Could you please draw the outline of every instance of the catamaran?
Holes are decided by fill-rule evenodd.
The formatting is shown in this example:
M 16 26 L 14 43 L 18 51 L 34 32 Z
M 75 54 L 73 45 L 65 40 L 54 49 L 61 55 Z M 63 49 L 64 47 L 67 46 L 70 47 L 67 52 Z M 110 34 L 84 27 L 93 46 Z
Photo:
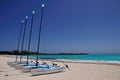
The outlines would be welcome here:
M 31 38 L 32 32 L 33 22 L 35 11 L 32 11 L 32 17 L 31 21 L 30 32 L 28 44 L 28 48 L 27 55 L 27 59 L 26 63 L 24 63 L 16 65 L 16 69 L 21 69 L 22 67 L 30 65 L 31 66 L 35 64 L 36 63 L 30 62 L 28 61 L 29 57 L 30 48 Z
M 64 70 L 65 68 L 65 67 L 57 65 L 42 64 L 39 64 L 38 59 L 39 49 L 41 34 L 42 20 L 43 14 L 43 10 L 45 6 L 46 5 L 42 4 L 42 8 L 40 22 L 41 20 L 40 25 L 38 38 L 38 42 L 37 53 L 36 62 L 28 62 L 29 56 L 28 54 L 27 57 L 27 61 L 22 61 L 21 62 L 22 56 L 22 55 L 21 53 L 20 60 L 20 61 L 15 61 L 17 62 L 12 63 L 12 66 L 14 66 L 18 69 L 20 69 L 24 72 L 32 72 L 30 73 L 34 76 L 35 75 L 48 74 L 60 72 Z M 32 38 L 29 38 L 28 51 L 29 53 L 30 43 L 30 39 Z M 8 62 L 8 64 L 11 64 L 11 62 Z M 23 47 L 23 45 L 21 50 L 22 52 Z M 31 32 L 30 35 L 31 37 Z M 33 13 L 35 13 L 34 11 Z M 24 40 L 24 37 L 23 38 Z M 24 44 L 24 41 L 23 42 Z
M 18 42 L 17 50 L 16 54 L 16 58 L 14 62 L 8 62 L 6 63 L 12 67 L 15 67 L 15 65 L 20 64 L 20 61 L 18 61 L 18 54 L 17 53 L 19 52 L 20 42 L 22 30 L 24 22 L 24 20 L 21 21 L 20 32 Z M 24 63 L 24 62 L 23 61 L 23 63 Z
M 40 40 L 41 36 L 40 38 L 41 34 L 42 20 L 43 14 L 44 4 L 42 4 L 41 18 L 40 22 L 41 20 L 40 25 L 38 39 L 38 43 L 37 54 L 36 61 L 36 65 L 31 65 L 33 66 L 30 65 L 22 67 L 21 70 L 24 72 L 31 72 L 32 75 L 34 75 L 47 74 L 54 73 L 63 71 L 65 68 L 66 67 L 55 65 L 41 64 L 38 63 L 38 58 L 39 50 Z

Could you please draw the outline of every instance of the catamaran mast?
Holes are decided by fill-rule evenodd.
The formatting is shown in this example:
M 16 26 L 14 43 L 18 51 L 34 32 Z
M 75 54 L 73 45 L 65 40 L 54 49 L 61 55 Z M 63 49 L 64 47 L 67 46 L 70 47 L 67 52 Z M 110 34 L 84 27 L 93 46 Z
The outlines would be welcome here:
M 32 33 L 33 21 L 34 16 L 35 12 L 36 11 L 32 11 L 32 16 L 31 23 L 30 32 L 28 45 L 28 49 L 27 60 L 27 66 L 28 64 L 29 55 L 30 47 L 31 37 Z
M 38 57 L 40 45 L 40 41 L 41 35 L 42 24 L 43 12 L 45 5 L 43 3 L 41 7 L 42 7 L 40 22 L 40 25 L 38 38 L 38 44 L 37 51 L 36 64 L 36 68 L 38 65 Z
M 20 43 L 22 30 L 23 25 L 24 21 L 23 19 L 21 22 L 21 23 L 19 36 L 18 40 L 18 44 L 17 48 L 16 57 L 15 61 L 17 61 L 18 55 L 17 54 L 19 51 Z
M 20 64 L 22 59 L 22 55 L 24 44 L 24 40 L 25 36 L 26 28 L 28 17 L 29 16 L 26 16 L 25 21 L 24 31 L 23 35 L 22 44 L 21 51 L 20 62 Z

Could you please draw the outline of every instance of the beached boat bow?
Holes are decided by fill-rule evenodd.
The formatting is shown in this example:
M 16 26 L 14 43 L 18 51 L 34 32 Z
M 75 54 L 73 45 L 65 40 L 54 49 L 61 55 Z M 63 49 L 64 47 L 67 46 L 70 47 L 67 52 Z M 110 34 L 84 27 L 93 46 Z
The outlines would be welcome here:
M 32 76 L 41 75 L 45 74 L 49 74 L 61 72 L 65 69 L 65 67 L 57 66 L 53 66 L 49 68 L 40 68 L 32 69 L 31 72 Z

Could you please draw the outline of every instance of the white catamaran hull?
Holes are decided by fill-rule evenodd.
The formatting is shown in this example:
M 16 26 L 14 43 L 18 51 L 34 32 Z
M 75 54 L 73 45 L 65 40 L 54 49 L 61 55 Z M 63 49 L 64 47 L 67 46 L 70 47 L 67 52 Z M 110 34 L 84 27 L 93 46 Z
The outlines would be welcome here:
M 25 66 L 20 69 L 24 72 L 30 72 L 31 70 L 36 68 L 36 65 L 31 65 L 33 66 Z M 47 66 L 45 65 L 39 64 L 38 67 L 41 68 L 47 68 Z
M 18 69 L 23 69 L 28 66 L 32 66 L 30 67 L 35 66 L 36 63 L 31 63 L 30 61 L 27 65 L 27 63 L 19 64 L 15 66 L 17 70 Z
M 13 67 L 14 67 L 19 64 L 24 64 L 28 62 L 24 61 L 21 61 L 23 62 L 17 61 L 15 62 L 7 62 L 7 64 Z
M 33 68 L 34 69 L 36 68 L 33 66 L 23 66 L 21 69 L 22 71 L 26 73 L 26 72 L 30 72 Z
M 17 69 L 21 69 L 24 65 L 25 64 L 18 64 L 14 67 Z
M 32 76 L 41 75 L 45 74 L 49 74 L 61 72 L 66 68 L 62 67 L 53 67 L 51 68 L 44 68 L 32 69 L 31 72 Z
M 16 67 L 14 66 L 18 65 L 18 62 L 7 62 L 8 65 L 12 67 Z

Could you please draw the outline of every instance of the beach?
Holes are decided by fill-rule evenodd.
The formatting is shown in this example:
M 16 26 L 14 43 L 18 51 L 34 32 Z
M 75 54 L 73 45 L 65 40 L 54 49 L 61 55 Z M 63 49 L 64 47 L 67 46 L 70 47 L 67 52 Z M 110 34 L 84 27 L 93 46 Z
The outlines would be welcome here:
M 98 63 L 99 64 L 95 63 L 96 64 L 92 63 L 76 62 L 65 61 L 65 65 L 66 64 L 69 66 L 70 70 L 66 69 L 63 72 L 51 74 L 41 75 L 35 76 L 31 76 L 31 73 L 24 73 L 20 70 L 13 68 L 15 67 L 11 67 L 6 63 L 8 62 L 12 62 L 16 59 L 13 57 L 11 57 L 7 55 L 0 55 L 0 80 L 120 80 L 120 65 L 112 64 L 114 65 L 110 64 L 109 65 L 105 63 L 106 64 L 100 63 L 102 64 Z M 64 64 L 60 62 L 56 61 L 55 63 L 56 63 L 60 65 L 64 66 Z M 47 63 L 51 63 L 52 62 L 46 61 Z

